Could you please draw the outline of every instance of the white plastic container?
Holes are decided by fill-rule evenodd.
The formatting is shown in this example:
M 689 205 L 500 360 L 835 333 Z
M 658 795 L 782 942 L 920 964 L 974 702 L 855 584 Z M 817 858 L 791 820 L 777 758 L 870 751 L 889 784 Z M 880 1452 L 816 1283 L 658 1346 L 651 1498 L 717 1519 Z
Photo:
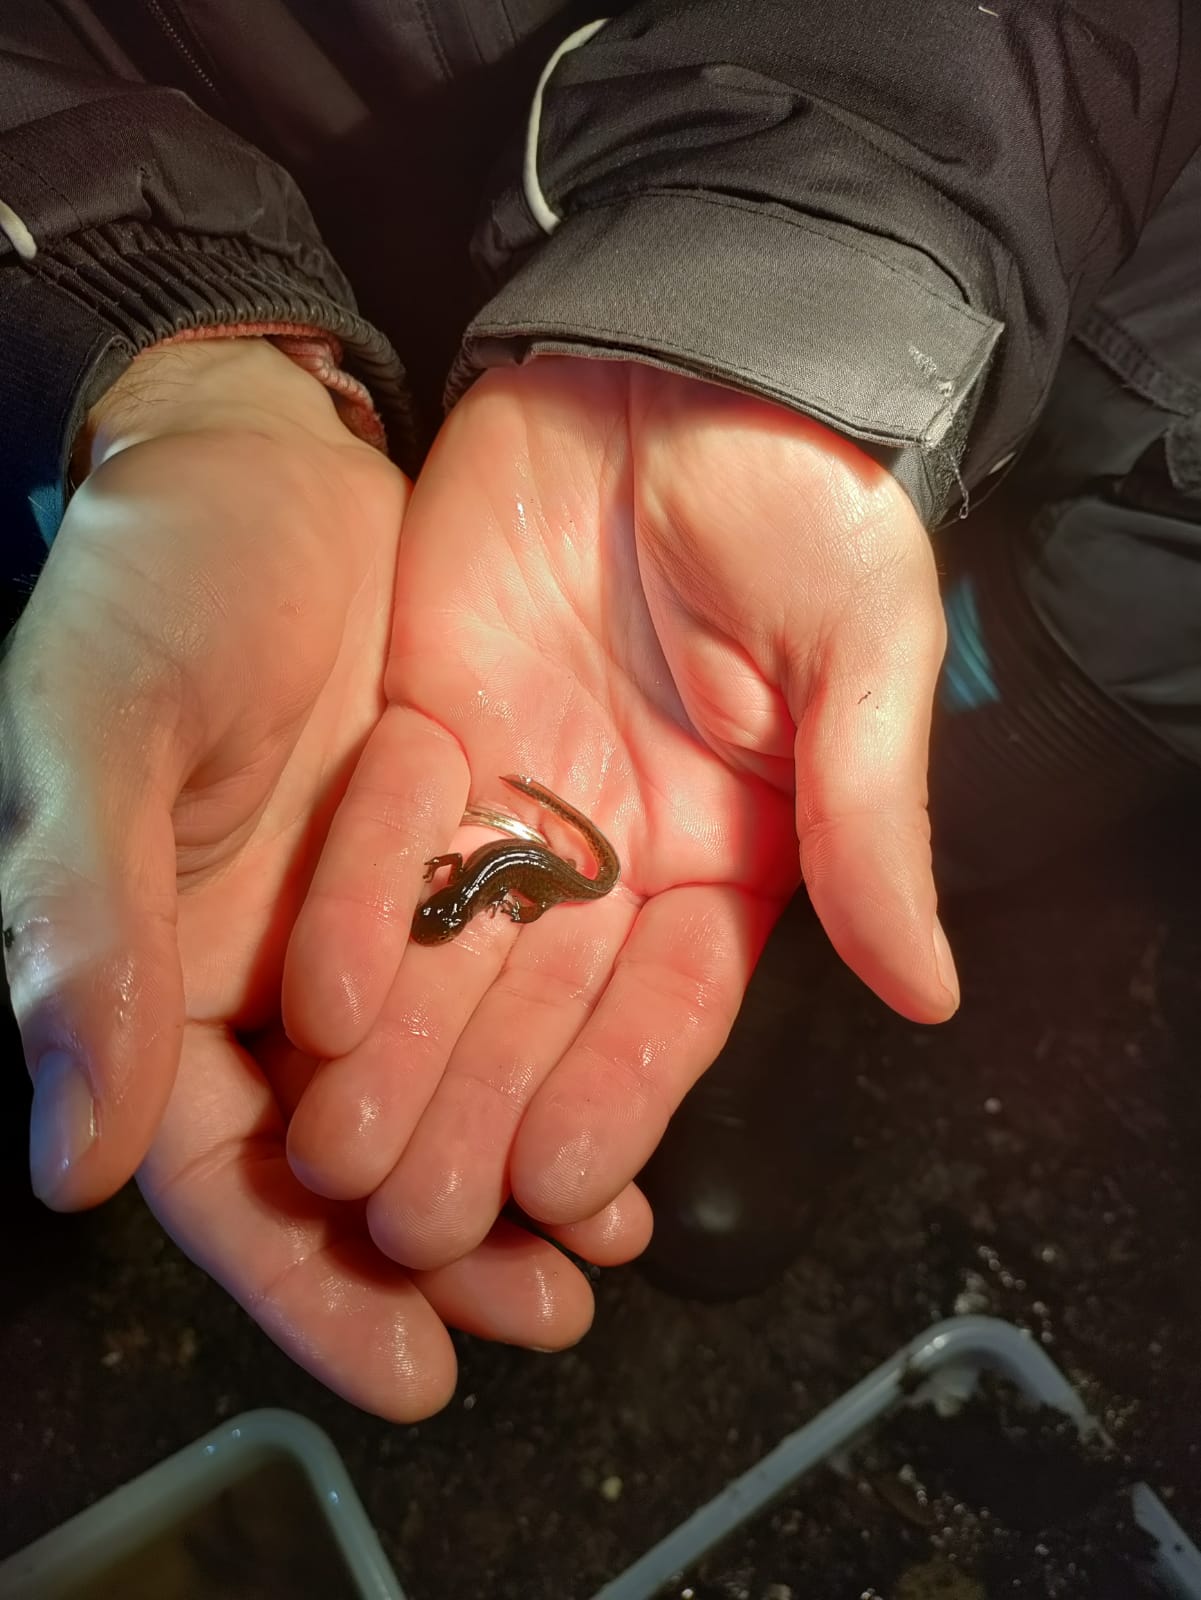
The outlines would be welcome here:
M 1033 1402 L 1051 1405 L 1071 1416 L 1083 1432 L 1101 1431 L 1061 1372 L 1032 1337 L 1009 1322 L 982 1317 L 960 1317 L 937 1324 L 900 1351 L 802 1428 L 793 1433 L 595 1595 L 593 1600 L 652 1600 L 674 1576 L 686 1571 L 727 1536 L 824 1463 L 832 1461 L 872 1431 L 901 1404 L 957 1395 L 965 1398 L 986 1369 L 1006 1377 Z M 1201 1600 L 1201 1555 L 1150 1488 L 1139 1484 L 1132 1494 L 1135 1518 L 1158 1542 L 1157 1574 L 1178 1600 Z
M 283 1410 L 258 1410 L 231 1420 L 0 1564 L 0 1600 L 198 1600 L 227 1600 L 235 1585 L 172 1588 L 171 1556 L 206 1509 L 249 1491 L 265 1474 L 283 1467 L 302 1479 L 317 1526 L 292 1529 L 298 1542 L 317 1533 L 340 1562 L 337 1585 L 322 1582 L 314 1568 L 294 1587 L 271 1561 L 262 1561 L 253 1592 L 282 1600 L 319 1593 L 322 1600 L 406 1600 L 339 1457 L 327 1435 L 305 1418 Z M 965 1316 L 932 1327 L 761 1459 L 594 1596 L 592 1600 L 653 1600 L 666 1584 L 819 1466 L 843 1454 L 906 1402 L 968 1396 L 983 1370 L 1005 1376 L 1034 1402 L 1052 1405 L 1074 1418 L 1083 1431 L 1100 1430 L 1064 1376 L 1033 1338 L 1010 1323 Z M 1157 1540 L 1159 1575 L 1178 1600 L 1201 1600 L 1201 1555 L 1156 1496 L 1143 1484 L 1132 1491 L 1136 1520 Z M 167 1564 L 150 1588 L 133 1588 L 122 1574 L 145 1551 Z M 422 1593 L 418 1600 L 444 1600 Z
M 239 1415 L 144 1473 L 0 1564 L 0 1598 L 9 1600 L 197 1600 L 260 1594 L 282 1600 L 291 1595 L 321 1594 L 323 1600 L 406 1600 L 336 1450 L 324 1431 L 294 1412 L 263 1408 Z M 290 1540 L 279 1560 L 262 1559 L 259 1572 L 233 1571 L 250 1522 L 279 1505 L 299 1513 L 289 1526 L 277 1529 L 276 1553 Z M 307 1560 L 304 1583 L 294 1587 L 287 1582 L 289 1565 Z

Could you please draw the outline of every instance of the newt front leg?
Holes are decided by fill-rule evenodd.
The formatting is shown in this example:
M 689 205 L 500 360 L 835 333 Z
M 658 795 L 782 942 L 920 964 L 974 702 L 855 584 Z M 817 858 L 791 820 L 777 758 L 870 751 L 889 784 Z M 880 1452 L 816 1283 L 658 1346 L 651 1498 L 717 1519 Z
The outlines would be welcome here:
M 462 854 L 457 852 L 436 856 L 425 861 L 424 880 L 429 882 L 433 877 L 441 866 L 450 866 L 451 870 L 448 885 L 453 884 L 462 876 L 463 860 Z

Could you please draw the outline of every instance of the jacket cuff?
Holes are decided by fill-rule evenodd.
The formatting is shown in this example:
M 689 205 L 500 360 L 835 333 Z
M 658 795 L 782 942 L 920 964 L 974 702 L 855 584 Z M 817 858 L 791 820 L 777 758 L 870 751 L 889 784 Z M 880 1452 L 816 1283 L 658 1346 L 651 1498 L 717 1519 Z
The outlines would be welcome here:
M 898 478 L 928 527 L 943 519 L 960 489 L 958 465 L 972 412 L 1003 324 L 967 305 L 952 280 L 929 258 L 902 245 L 792 211 L 716 194 L 659 192 L 575 212 L 541 244 L 471 323 L 447 388 L 450 403 L 485 369 L 551 353 L 642 361 L 753 393 L 804 413 L 855 439 Z
M 334 339 L 347 373 L 367 389 L 384 424 L 392 454 L 407 466 L 415 453 L 413 421 L 401 363 L 384 337 L 295 262 L 235 238 L 188 236 L 132 222 L 84 231 L 37 253 L 31 261 L 0 260 L 0 324 L 5 346 L 0 382 L 0 478 L 8 508 L 3 557 L 9 576 L 29 580 L 39 571 L 65 511 L 71 446 L 89 409 L 143 349 L 196 330 L 263 324 L 299 328 Z

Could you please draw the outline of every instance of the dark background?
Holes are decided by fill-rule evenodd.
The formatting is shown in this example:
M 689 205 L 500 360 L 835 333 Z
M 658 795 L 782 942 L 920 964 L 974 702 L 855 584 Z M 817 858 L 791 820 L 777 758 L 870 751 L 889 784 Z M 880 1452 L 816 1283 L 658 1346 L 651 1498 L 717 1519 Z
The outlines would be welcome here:
M 7 1044 L 3 1094 L 4 1306 L 0 1328 L 0 1555 L 19 1547 L 232 1414 L 265 1404 L 296 1408 L 331 1434 L 412 1600 L 583 1600 L 761 1453 L 934 1320 L 963 1309 L 1002 1315 L 1034 1330 L 1195 1538 L 1201 1538 L 1201 1080 L 1196 1069 L 1201 1023 L 1199 873 L 1194 808 L 1158 818 L 1138 837 L 1060 862 L 1033 881 L 954 908 L 946 918 L 964 981 L 962 1013 L 943 1029 L 918 1029 L 890 1015 L 847 974 L 822 979 L 799 1014 L 756 1020 L 812 1086 L 813 1119 L 797 1131 L 797 1179 L 805 1182 L 814 1138 L 824 1147 L 811 1239 L 783 1283 L 738 1305 L 696 1305 L 667 1297 L 630 1268 L 601 1276 L 594 1331 L 568 1355 L 538 1356 L 463 1340 L 460 1390 L 446 1413 L 418 1427 L 393 1427 L 353 1411 L 294 1368 L 163 1236 L 132 1188 L 92 1215 L 56 1218 L 29 1197 L 23 1161 L 28 1090 L 16 1046 Z M 612 1502 L 599 1489 L 613 1476 L 623 1485 Z

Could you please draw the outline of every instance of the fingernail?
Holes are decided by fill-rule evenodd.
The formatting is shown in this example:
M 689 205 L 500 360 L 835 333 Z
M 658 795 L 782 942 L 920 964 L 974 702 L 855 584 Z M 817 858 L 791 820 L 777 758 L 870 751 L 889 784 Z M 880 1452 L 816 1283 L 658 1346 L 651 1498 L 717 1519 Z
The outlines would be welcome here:
M 71 1168 L 93 1144 L 97 1133 L 96 1110 L 89 1083 L 75 1059 L 68 1052 L 53 1050 L 42 1057 L 34 1075 L 34 1092 L 30 1130 L 30 1169 L 34 1193 L 47 1204 L 52 1203 Z
M 937 970 L 942 983 L 957 1007 L 960 1001 L 960 989 L 954 959 L 947 938 L 940 921 L 935 917 L 933 943 Z

